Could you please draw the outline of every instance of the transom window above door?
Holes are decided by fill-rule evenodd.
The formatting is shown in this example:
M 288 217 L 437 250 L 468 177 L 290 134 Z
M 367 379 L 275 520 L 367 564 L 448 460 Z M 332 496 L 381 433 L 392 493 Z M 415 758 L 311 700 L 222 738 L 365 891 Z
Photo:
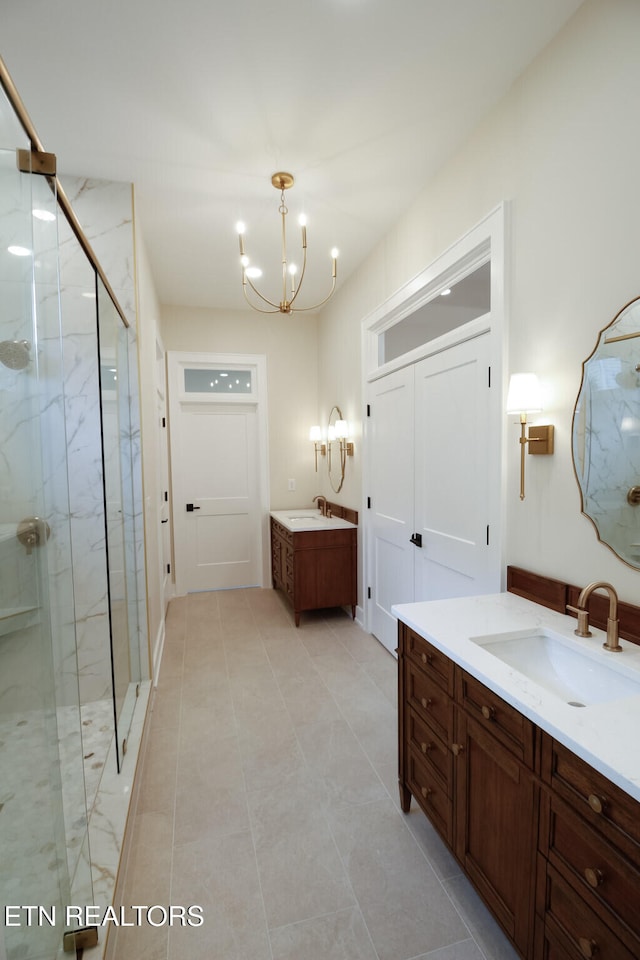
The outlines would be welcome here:
M 491 262 L 487 261 L 455 283 L 445 287 L 432 298 L 406 317 L 380 333 L 378 337 L 378 362 L 380 366 L 401 356 L 489 312 L 491 308 Z
M 253 370 L 249 369 L 221 368 L 208 368 L 184 367 L 184 393 L 190 393 L 207 394 L 211 393 L 228 395 L 251 394 L 253 390 Z

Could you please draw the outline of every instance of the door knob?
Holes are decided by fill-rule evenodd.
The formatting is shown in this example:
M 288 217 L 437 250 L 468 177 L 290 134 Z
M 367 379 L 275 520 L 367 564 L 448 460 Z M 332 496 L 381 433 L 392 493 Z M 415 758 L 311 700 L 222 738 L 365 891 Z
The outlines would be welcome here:
M 422 547 L 422 535 L 418 533 L 415 533 L 411 536 L 410 541 L 411 543 L 418 547 Z
M 189 512 L 193 512 L 194 510 L 198 510 L 202 508 L 191 503 L 187 503 L 186 506 L 186 511 Z

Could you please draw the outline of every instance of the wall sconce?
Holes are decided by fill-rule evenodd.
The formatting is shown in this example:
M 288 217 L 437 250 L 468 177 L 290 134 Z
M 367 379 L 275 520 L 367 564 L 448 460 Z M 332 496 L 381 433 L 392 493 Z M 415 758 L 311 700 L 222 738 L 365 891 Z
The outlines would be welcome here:
M 528 453 L 537 455 L 544 454 L 554 454 L 554 425 L 530 426 L 527 435 L 527 414 L 542 412 L 542 394 L 537 375 L 530 373 L 511 374 L 507 399 L 507 414 L 519 414 L 521 427 L 520 444 L 520 500 L 525 499 L 525 447 L 528 446 Z
M 317 473 L 318 467 L 318 454 L 325 456 L 327 452 L 327 447 L 322 441 L 321 427 L 319 425 L 315 425 L 310 428 L 309 440 L 314 443 L 315 470 Z
M 341 461 L 344 465 L 346 456 L 353 456 L 354 452 L 354 443 L 348 441 L 349 429 L 348 422 L 342 418 L 335 421 L 335 437 L 339 442 Z

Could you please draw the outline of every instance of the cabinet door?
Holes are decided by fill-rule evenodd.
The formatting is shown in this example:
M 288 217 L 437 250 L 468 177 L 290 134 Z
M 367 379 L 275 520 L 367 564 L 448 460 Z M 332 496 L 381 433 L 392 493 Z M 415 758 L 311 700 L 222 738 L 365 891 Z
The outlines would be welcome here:
M 525 955 L 530 955 L 530 918 L 533 914 L 535 817 L 537 792 L 532 775 L 504 746 L 475 720 L 457 710 L 454 751 L 457 755 L 455 771 L 455 852 L 475 886 L 517 948 Z

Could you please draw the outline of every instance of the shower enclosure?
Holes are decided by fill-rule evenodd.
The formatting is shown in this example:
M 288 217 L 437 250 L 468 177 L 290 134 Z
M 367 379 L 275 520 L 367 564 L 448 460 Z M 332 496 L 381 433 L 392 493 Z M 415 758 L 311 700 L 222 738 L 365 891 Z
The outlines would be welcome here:
M 16 149 L 31 151 L 33 142 L 2 78 L 0 112 L 0 900 L 13 909 L 0 927 L 0 960 L 49 960 L 62 955 L 67 905 L 108 905 L 92 849 L 93 836 L 100 836 L 100 789 L 107 774 L 122 770 L 140 682 L 147 678 L 145 602 L 135 336 L 123 317 L 99 268 L 92 261 L 58 194 L 56 178 L 17 168 Z M 43 913 L 25 912 L 26 905 L 42 908 Z

